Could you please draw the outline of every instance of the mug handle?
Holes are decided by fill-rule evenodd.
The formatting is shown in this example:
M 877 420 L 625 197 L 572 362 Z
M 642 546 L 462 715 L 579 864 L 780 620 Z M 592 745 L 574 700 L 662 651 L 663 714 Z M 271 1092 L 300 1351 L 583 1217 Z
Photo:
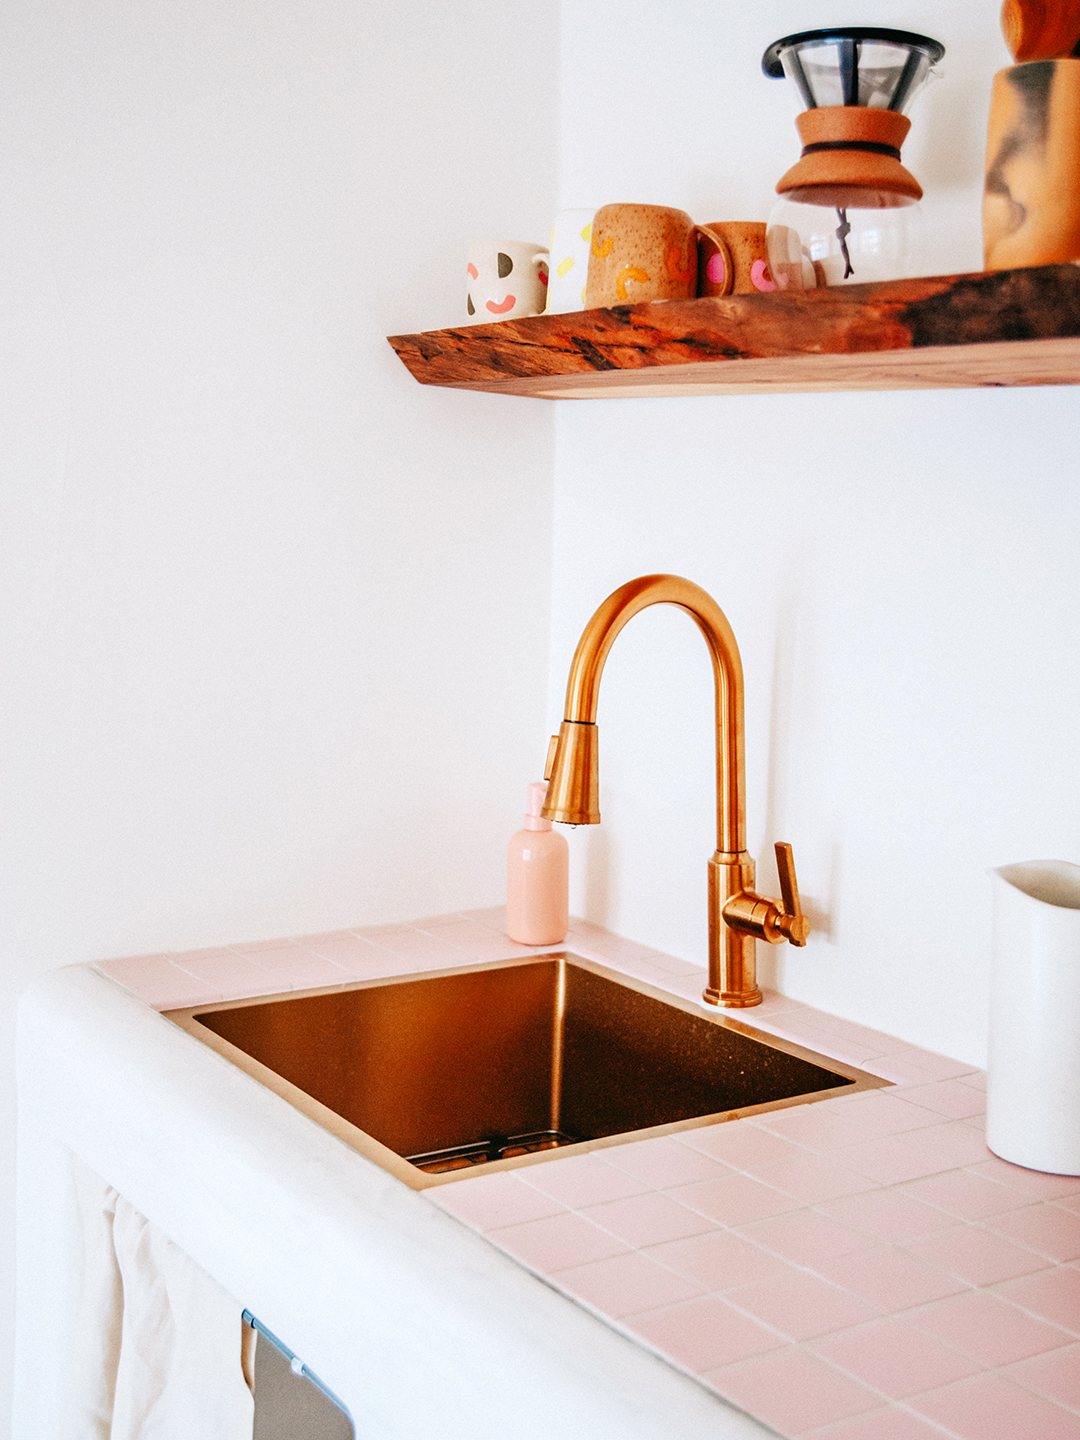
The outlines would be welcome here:
M 539 313 L 544 314 L 549 313 L 551 297 L 550 282 L 550 249 L 536 252 L 531 258 L 531 263 L 538 267 L 542 264 L 548 265 L 548 276 L 546 280 L 540 277 L 545 287 L 545 300 L 544 309 Z
M 726 296 L 732 292 L 734 281 L 734 272 L 732 260 L 729 248 L 725 239 L 708 225 L 694 224 L 695 236 L 702 233 L 715 244 L 723 260 L 725 268 L 725 278 L 721 296 Z

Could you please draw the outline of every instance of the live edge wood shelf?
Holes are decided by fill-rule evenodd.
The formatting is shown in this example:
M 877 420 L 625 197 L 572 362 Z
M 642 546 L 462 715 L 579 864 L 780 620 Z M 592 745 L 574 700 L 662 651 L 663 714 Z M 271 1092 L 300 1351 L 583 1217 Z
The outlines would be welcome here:
M 391 345 L 418 382 L 437 386 L 550 398 L 607 398 L 735 393 L 1079 384 L 1080 380 L 1080 267 L 1067 264 L 984 273 L 933 277 L 796 293 L 780 292 L 621 306 L 389 337 Z

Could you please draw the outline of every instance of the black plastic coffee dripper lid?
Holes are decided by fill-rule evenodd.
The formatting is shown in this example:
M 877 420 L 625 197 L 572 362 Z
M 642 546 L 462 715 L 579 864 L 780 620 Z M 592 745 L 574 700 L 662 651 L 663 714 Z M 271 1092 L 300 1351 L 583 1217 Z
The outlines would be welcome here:
M 828 105 L 869 106 L 901 112 L 932 66 L 942 58 L 946 48 L 939 42 L 918 33 L 875 27 L 833 27 L 793 34 L 774 42 L 766 49 L 761 63 L 764 73 L 774 79 L 788 75 L 795 83 L 808 110 Z M 812 52 L 831 49 L 834 54 L 823 63 L 809 64 Z M 861 66 L 864 46 L 875 46 L 874 58 Z

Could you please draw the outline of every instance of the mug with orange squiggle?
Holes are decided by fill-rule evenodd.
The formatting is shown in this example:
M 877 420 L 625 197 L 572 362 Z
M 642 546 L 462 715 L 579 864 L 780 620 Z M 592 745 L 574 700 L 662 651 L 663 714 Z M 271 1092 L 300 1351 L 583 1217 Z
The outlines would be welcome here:
M 604 206 L 594 215 L 586 292 L 587 308 L 606 307 L 650 301 L 694 298 L 696 294 L 698 258 L 697 234 L 706 234 L 727 260 L 727 276 L 733 273 L 726 241 L 707 226 L 698 226 L 686 212 L 663 206 L 627 203 Z

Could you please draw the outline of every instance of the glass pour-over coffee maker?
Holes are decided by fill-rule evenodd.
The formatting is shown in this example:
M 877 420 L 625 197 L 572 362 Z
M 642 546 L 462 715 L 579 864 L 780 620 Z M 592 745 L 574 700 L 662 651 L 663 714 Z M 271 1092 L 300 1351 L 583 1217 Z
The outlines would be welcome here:
M 900 147 L 911 126 L 904 112 L 945 49 L 939 42 L 915 33 L 879 28 L 851 27 L 815 30 L 786 37 L 767 47 L 762 63 L 766 76 L 792 79 L 807 109 L 795 121 L 804 146 L 801 158 L 776 184 L 780 197 L 768 220 L 767 242 L 770 270 L 780 289 L 803 289 L 897 278 L 916 273 L 919 183 L 900 162 Z

